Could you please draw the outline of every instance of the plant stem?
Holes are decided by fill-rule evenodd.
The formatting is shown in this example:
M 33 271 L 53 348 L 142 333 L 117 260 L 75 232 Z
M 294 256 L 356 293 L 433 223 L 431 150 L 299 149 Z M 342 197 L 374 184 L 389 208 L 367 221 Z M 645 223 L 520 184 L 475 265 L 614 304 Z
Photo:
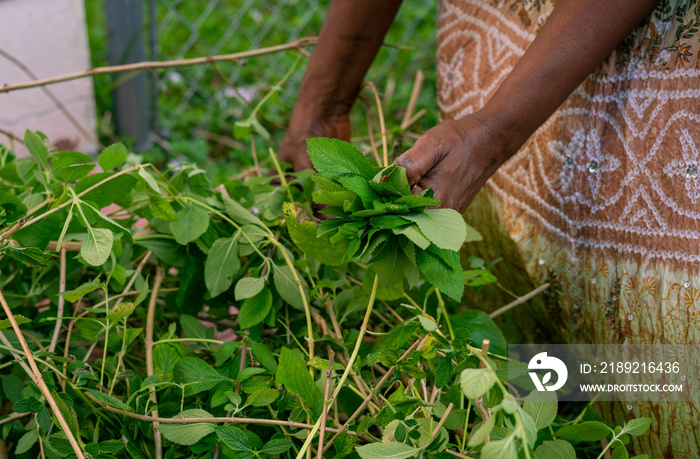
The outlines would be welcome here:
M 313 425 L 291 421 L 287 421 L 274 419 L 252 418 L 228 417 L 216 417 L 184 418 L 180 417 L 166 418 L 136 413 L 122 409 L 113 407 L 95 397 L 90 392 L 80 392 L 85 396 L 104 409 L 113 413 L 137 420 L 149 422 L 158 422 L 162 424 L 181 424 L 204 423 L 220 423 L 243 424 L 265 425 L 286 426 L 294 428 L 313 429 Z M 326 429 L 331 432 L 338 432 L 340 429 L 330 428 Z M 356 432 L 349 431 L 349 435 L 356 435 Z
M 333 400 L 329 400 L 329 395 L 333 372 L 334 353 L 331 349 L 329 359 L 329 368 L 327 373 L 322 412 L 321 417 L 321 424 L 319 436 L 318 450 L 317 459 L 323 459 L 323 446 L 325 437 L 327 413 L 329 404 Z
M 58 301 L 57 318 L 49 348 L 48 347 L 48 352 L 52 353 L 55 352 L 62 324 L 62 318 L 64 310 L 65 300 L 62 294 L 65 290 L 66 284 L 66 251 L 63 247 L 60 251 L 59 281 L 59 292 Z
M 382 138 L 383 154 L 383 165 L 384 167 L 388 166 L 388 152 L 387 135 L 381 101 L 376 87 L 373 82 L 366 82 L 365 85 L 369 87 L 372 91 L 374 95 L 378 113 Z
M 364 409 L 370 401 L 375 392 L 391 377 L 396 366 L 392 366 L 377 384 L 374 390 L 367 396 L 356 410 L 338 430 L 338 431 L 324 447 L 322 451 L 326 452 L 340 433 L 344 432 L 348 427 L 350 422 L 352 422 Z M 424 341 L 425 337 L 423 337 L 412 344 L 397 361 L 397 363 L 401 361 L 407 357 Z
M 367 309 L 353 351 L 342 375 L 331 397 L 331 402 L 337 397 L 352 369 L 359 352 L 368 324 L 376 295 L 379 279 L 375 274 L 374 281 Z M 309 448 L 315 434 L 319 429 L 322 417 L 320 416 L 307 438 L 296 459 L 301 459 Z
M 14 316 L 1 291 L 0 292 L 0 302 L 16 334 L 21 346 L 25 352 L 25 356 L 31 369 L 29 375 L 47 400 L 53 412 L 78 459 L 85 459 L 83 452 L 52 395 L 43 379 L 21 330 Z
M 494 318 L 514 308 L 519 305 L 524 303 L 530 299 L 543 291 L 548 288 L 551 284 L 546 283 L 524 295 L 518 298 L 512 302 L 496 310 L 489 314 L 490 318 Z
M 154 345 L 153 336 L 155 317 L 155 312 L 157 301 L 158 293 L 164 277 L 164 271 L 159 265 L 157 268 L 152 292 L 148 307 L 145 337 L 146 367 L 147 378 L 154 374 L 153 355 L 153 351 Z M 162 459 L 162 438 L 158 428 L 159 422 L 153 422 L 154 443 L 156 459 Z M 149 398 L 157 407 L 157 400 L 154 388 L 149 388 Z M 156 407 L 153 411 L 155 417 L 158 417 L 158 411 Z
M 120 176 L 136 171 L 140 166 L 133 166 L 114 174 L 93 185 L 77 195 L 78 199 L 83 196 L 113 179 Z M 26 222 L 24 226 L 25 228 L 48 216 L 61 210 L 67 206 L 72 204 L 74 199 L 72 197 L 64 203 L 37 216 Z
M 78 72 L 16 84 L 6 84 L 0 87 L 0 93 L 29 88 L 48 85 L 66 81 L 99 75 L 117 73 L 177 67 L 184 67 L 224 61 L 238 61 L 242 59 L 313 45 L 317 42 L 317 37 L 306 37 L 285 44 L 230 54 L 166 61 L 144 62 L 96 68 Z

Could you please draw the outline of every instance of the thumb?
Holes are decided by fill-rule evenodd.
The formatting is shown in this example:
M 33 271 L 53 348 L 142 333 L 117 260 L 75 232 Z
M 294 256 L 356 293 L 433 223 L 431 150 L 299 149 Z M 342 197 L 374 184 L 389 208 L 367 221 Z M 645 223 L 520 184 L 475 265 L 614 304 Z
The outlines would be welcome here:
M 419 138 L 414 146 L 405 152 L 394 161 L 397 165 L 406 169 L 407 177 L 410 184 L 416 184 L 439 162 L 446 156 L 448 152 L 440 138 L 431 134 L 429 130 L 426 134 Z

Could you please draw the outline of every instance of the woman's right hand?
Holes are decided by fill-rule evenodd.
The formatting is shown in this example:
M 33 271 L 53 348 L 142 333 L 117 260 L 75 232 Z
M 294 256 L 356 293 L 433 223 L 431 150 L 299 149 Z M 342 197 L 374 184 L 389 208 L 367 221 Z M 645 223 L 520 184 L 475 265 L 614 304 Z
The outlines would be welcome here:
M 306 139 L 314 137 L 324 137 L 335 138 L 347 141 L 350 141 L 350 121 L 348 115 L 330 115 L 322 118 L 309 116 L 294 113 L 279 150 L 279 160 L 292 164 L 294 171 L 298 171 L 312 168 L 307 149 Z

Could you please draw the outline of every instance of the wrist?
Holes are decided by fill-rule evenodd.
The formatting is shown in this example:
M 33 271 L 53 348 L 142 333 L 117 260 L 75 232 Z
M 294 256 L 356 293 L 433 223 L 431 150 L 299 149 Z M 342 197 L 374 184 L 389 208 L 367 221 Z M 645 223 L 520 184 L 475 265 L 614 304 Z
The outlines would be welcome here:
M 500 104 L 492 99 L 481 109 L 474 113 L 474 117 L 482 123 L 496 145 L 499 152 L 496 159 L 501 164 L 505 162 L 518 151 L 536 129 L 533 129 L 526 116 L 519 115 L 527 112 L 516 107 Z

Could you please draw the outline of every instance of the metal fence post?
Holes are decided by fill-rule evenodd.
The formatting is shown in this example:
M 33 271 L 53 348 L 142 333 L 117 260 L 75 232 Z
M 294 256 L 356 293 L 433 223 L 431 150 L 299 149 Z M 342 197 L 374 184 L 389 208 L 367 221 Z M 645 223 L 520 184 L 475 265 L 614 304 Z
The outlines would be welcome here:
M 145 61 L 143 0 L 105 0 L 105 9 L 109 55 L 109 65 L 115 65 Z M 115 74 L 115 80 L 118 84 L 114 91 L 114 102 L 115 122 L 117 134 L 124 137 L 131 138 L 134 142 L 133 148 L 137 151 L 146 149 L 150 147 L 149 130 L 149 111 L 147 89 L 147 76 L 143 71 L 135 75 Z

